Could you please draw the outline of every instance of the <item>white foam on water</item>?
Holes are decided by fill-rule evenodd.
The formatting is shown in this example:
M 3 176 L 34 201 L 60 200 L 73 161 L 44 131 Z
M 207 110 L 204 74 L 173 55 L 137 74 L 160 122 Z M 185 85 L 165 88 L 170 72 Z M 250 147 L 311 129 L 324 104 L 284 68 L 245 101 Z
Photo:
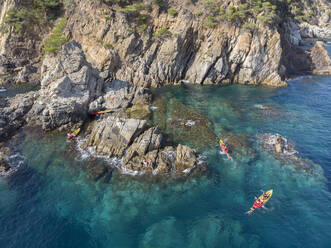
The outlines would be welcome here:
M 308 79 L 313 78 L 313 76 L 309 75 L 301 75 L 303 76 L 299 76 L 292 79 L 295 80 Z
M 152 106 L 148 107 L 152 110 L 155 110 L 159 108 L 155 106 L 154 106 Z
M 187 120 L 185 124 L 185 126 L 194 126 L 196 123 L 196 121 L 191 120 Z
M 255 104 L 254 107 L 260 109 L 264 110 L 268 108 L 261 104 Z
M 76 139 L 77 143 L 76 147 L 79 152 L 80 152 L 81 156 L 79 160 L 86 160 L 92 156 L 91 153 L 91 151 L 89 151 L 89 147 L 87 151 L 81 148 L 81 147 L 86 140 L 87 139 L 85 139 L 78 137 Z
M 24 163 L 25 161 L 25 157 L 19 153 L 15 153 L 7 158 L 6 161 L 10 166 L 11 167 L 8 171 L 2 172 L 1 171 L 0 176 L 6 177 L 11 175 L 17 171 Z

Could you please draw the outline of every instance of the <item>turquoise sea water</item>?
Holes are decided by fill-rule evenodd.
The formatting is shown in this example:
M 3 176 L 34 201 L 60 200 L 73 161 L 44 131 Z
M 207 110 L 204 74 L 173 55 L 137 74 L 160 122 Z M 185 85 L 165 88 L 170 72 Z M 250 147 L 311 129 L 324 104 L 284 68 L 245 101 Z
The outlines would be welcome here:
M 65 134 L 44 134 L 38 129 L 25 129 L 10 143 L 13 151 L 12 164 L 21 164 L 17 171 L 10 176 L 0 178 L 0 248 L 38 247 L 231 247 L 331 247 L 331 241 L 331 126 L 331 77 L 314 76 L 298 78 L 289 82 L 288 88 L 274 89 L 233 85 L 228 87 L 207 87 L 189 86 L 161 89 L 154 92 L 155 104 L 162 106 L 154 111 L 153 121 L 160 126 L 169 139 L 191 145 L 204 155 L 208 165 L 208 173 L 201 177 L 175 181 L 168 178 L 152 180 L 120 174 L 115 169 L 110 180 L 93 181 L 89 176 L 87 167 L 100 165 L 106 162 L 100 160 L 84 159 L 65 141 Z M 303 170 L 294 166 L 293 161 L 280 161 L 264 150 L 259 143 L 258 135 L 264 133 L 278 133 L 295 143 L 300 156 L 308 161 L 313 170 Z M 266 190 L 274 188 L 274 195 L 264 209 L 257 210 L 250 216 L 245 214 L 262 189 Z M 227 160 L 225 156 L 219 153 L 218 137 L 242 148 L 232 153 L 233 161 Z M 185 125 L 191 117 L 197 122 L 193 126 Z M 230 150 L 239 149 L 229 146 Z

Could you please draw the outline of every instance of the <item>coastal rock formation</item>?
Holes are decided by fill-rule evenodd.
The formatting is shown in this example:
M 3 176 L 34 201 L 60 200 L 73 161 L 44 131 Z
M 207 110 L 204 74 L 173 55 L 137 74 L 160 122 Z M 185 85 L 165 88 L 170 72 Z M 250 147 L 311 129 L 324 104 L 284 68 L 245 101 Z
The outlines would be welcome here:
M 4 144 L 0 143 L 0 175 L 3 175 L 11 169 L 11 167 L 9 163 L 8 162 L 8 157 L 10 153 L 10 151 L 8 147 L 3 147 L 3 145 Z
M 320 166 L 307 159 L 301 157 L 299 153 L 295 149 L 295 144 L 289 141 L 285 138 L 277 134 L 275 135 L 269 134 L 267 133 L 259 135 L 262 142 L 262 146 L 278 160 L 285 164 L 289 165 L 297 171 L 304 172 L 319 177 L 321 168 Z
M 103 94 L 98 98 L 90 104 L 89 108 L 90 112 L 97 111 L 104 109 L 110 109 L 114 110 L 119 109 L 124 109 L 132 105 L 137 104 L 146 104 L 150 102 L 151 98 L 151 92 L 147 89 L 134 85 L 130 84 L 130 83 L 118 80 L 114 80 L 109 83 L 105 83 Z
M 264 147 L 271 152 L 278 154 L 292 155 L 296 153 L 296 152 L 294 149 L 294 144 L 287 141 L 287 139 L 279 135 L 263 134 L 259 136 L 262 138 Z
M 108 157 L 114 157 L 123 158 L 118 166 L 124 173 L 135 174 L 166 174 L 172 171 L 176 173 L 189 173 L 199 162 L 195 151 L 186 146 L 178 145 L 177 148 L 171 147 L 163 147 L 162 142 L 162 135 L 158 127 L 148 127 L 146 120 L 126 119 L 110 116 L 104 119 L 96 121 L 91 128 L 91 132 L 82 147 L 84 149 L 91 147 L 94 151 L 96 155 L 100 155 Z
M 8 138 L 16 131 L 26 123 L 25 119 L 25 115 L 29 112 L 38 97 L 38 93 L 34 92 L 29 93 L 16 95 L 15 97 L 6 99 L 0 103 L 0 142 Z
M 331 27 L 326 28 L 322 28 L 316 25 L 312 25 L 308 23 L 303 23 L 301 24 L 300 25 L 300 33 L 302 37 L 307 38 L 330 38 L 331 36 Z
M 99 76 L 99 72 L 87 63 L 83 52 L 79 44 L 74 41 L 65 44 L 57 56 L 47 55 L 44 61 L 41 69 L 42 75 L 40 95 L 36 103 L 30 112 L 28 118 L 31 120 L 35 120 L 40 123 L 45 130 L 51 130 L 61 127 L 66 128 L 77 122 L 85 120 L 91 102 L 101 95 L 101 91 L 103 86 L 103 81 Z
M 313 66 L 313 73 L 316 74 L 331 74 L 331 60 L 329 55 L 327 51 L 324 46 L 324 43 L 320 41 L 317 41 L 311 51 L 311 55 Z
M 124 154 L 125 149 L 130 145 L 137 136 L 143 132 L 146 126 L 146 120 L 126 119 L 122 119 L 110 116 L 104 119 L 96 121 L 93 125 L 91 133 L 89 137 L 84 145 L 85 148 L 90 146 L 95 148 L 96 155 L 101 155 L 111 157 L 116 156 L 121 158 Z
M 10 170 L 11 166 L 9 165 L 5 159 L 5 154 L 0 151 L 0 176 L 1 174 L 1 173 L 8 172 L 6 171 Z
M 189 172 L 192 168 L 193 170 L 194 166 L 198 164 L 198 160 L 196 156 L 196 151 L 186 146 L 180 144 L 177 146 L 176 153 L 176 171 L 181 172 Z
M 277 31 L 266 26 L 259 27 L 259 32 L 252 32 L 227 24 L 221 24 L 213 29 L 206 28 L 203 24 L 193 16 L 193 9 L 179 8 L 176 18 L 170 18 L 167 13 L 162 12 L 157 9 L 152 10 L 149 26 L 144 33 L 128 32 L 130 22 L 124 13 L 112 9 L 94 1 L 75 1 L 76 5 L 68 19 L 68 34 L 81 44 L 89 61 L 112 78 L 124 80 L 145 87 L 156 87 L 167 83 L 175 83 L 184 79 L 192 83 L 203 84 L 212 84 L 236 82 L 246 84 L 264 84 L 276 86 L 284 86 L 280 69 L 280 62 L 282 51 L 280 35 Z M 168 35 L 164 37 L 153 37 L 153 33 L 163 28 L 168 30 Z M 108 18 L 94 18 L 107 11 Z M 84 12 L 84 19 L 80 18 Z

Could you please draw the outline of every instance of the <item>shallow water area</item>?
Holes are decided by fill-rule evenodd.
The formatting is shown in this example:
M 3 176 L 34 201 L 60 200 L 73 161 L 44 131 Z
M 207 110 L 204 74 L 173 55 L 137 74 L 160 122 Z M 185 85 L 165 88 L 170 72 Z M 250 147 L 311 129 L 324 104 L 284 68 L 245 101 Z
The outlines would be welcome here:
M 0 247 L 194 247 L 328 247 L 331 242 L 329 232 L 331 228 L 331 193 L 331 163 L 330 159 L 331 115 L 331 81 L 330 77 L 310 76 L 292 80 L 287 88 L 276 89 L 233 85 L 226 87 L 209 86 L 203 87 L 186 85 L 182 87 L 157 89 L 153 92 L 155 101 L 152 121 L 160 127 L 170 140 L 190 145 L 206 157 L 209 173 L 199 178 L 191 177 L 181 180 L 158 179 L 152 180 L 122 174 L 115 169 L 109 181 L 91 179 L 87 167 L 92 165 L 97 166 L 105 161 L 82 156 L 79 152 L 75 153 L 75 143 L 65 143 L 65 134 L 52 133 L 45 135 L 36 129 L 24 129 L 11 143 L 14 153 L 24 158 L 23 163 L 13 175 L 0 178 L 0 224 L 3 228 L 0 232 Z M 296 168 L 291 161 L 279 160 L 260 146 L 258 135 L 264 133 L 279 134 L 296 144 L 296 149 L 301 157 L 314 163 L 313 174 Z M 251 216 L 245 215 L 254 201 L 254 196 L 259 196 L 262 190 L 274 189 L 274 194 L 264 209 L 256 210 Z M 220 137 L 228 144 L 233 160 L 228 160 L 225 155 L 220 154 L 218 143 Z M 203 138 L 199 144 L 199 131 Z M 157 101 L 162 98 L 162 104 L 157 105 Z
M 14 95 L 25 93 L 31 91 L 36 91 L 40 89 L 40 87 L 39 85 L 29 84 L 20 85 L 12 84 L 8 84 L 6 85 L 0 86 L 0 88 L 3 87 L 7 90 L 5 91 L 0 91 L 0 100 L 1 102 L 1 98 L 12 97 L 16 96 Z

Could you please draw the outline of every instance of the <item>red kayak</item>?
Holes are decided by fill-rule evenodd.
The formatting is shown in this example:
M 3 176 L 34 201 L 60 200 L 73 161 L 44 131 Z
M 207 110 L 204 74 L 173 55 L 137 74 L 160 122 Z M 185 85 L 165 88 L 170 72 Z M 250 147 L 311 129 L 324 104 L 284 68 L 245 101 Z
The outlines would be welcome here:
M 273 190 L 272 189 L 268 191 L 261 195 L 254 203 L 251 209 L 247 212 L 245 213 L 250 214 L 255 210 L 263 206 L 268 202 L 271 197 L 273 193 Z M 265 199 L 263 196 L 264 194 L 268 196 Z

